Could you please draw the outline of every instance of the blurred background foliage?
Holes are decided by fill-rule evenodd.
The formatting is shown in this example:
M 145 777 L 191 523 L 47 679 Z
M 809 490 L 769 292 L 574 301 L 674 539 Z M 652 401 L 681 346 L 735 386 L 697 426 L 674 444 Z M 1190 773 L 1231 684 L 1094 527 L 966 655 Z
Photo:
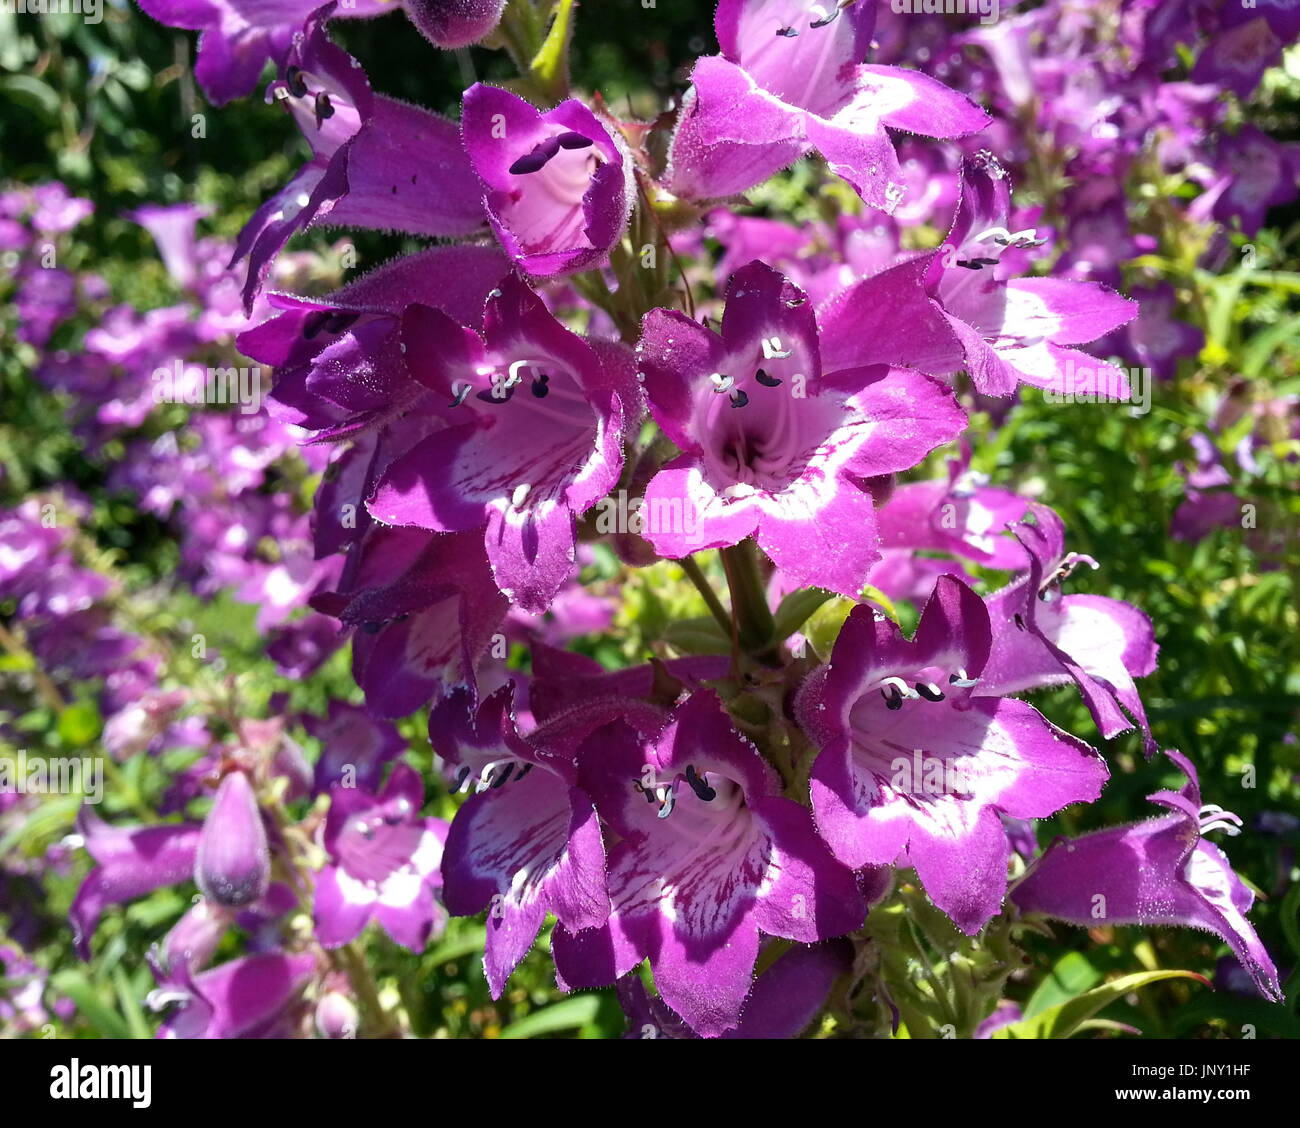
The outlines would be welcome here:
M 1195 544 L 1170 539 L 1170 522 L 1187 489 L 1178 467 L 1232 380 L 1243 376 L 1271 396 L 1300 394 L 1297 246 L 1300 209 L 1276 210 L 1258 241 L 1267 276 L 1247 271 L 1239 254 L 1212 273 L 1166 242 L 1158 267 L 1206 310 L 1207 348 L 1172 381 L 1158 386 L 1146 416 L 1115 406 L 1053 405 L 1029 395 L 1004 419 L 978 412 L 969 433 L 977 469 L 1054 507 L 1066 521 L 1069 549 L 1097 557 L 1102 569 L 1076 571 L 1071 587 L 1129 600 L 1151 615 L 1161 648 L 1158 671 L 1140 686 L 1160 745 L 1183 749 L 1199 767 L 1204 797 L 1240 814 L 1247 828 L 1226 850 L 1261 898 L 1252 917 L 1294 997 L 1300 948 L 1294 868 L 1300 830 L 1300 814 L 1300 557 L 1296 443 L 1281 436 L 1262 457 L 1263 473 L 1248 484 L 1269 551 L 1238 529 L 1220 527 Z M 286 114 L 254 97 L 219 109 L 207 105 L 191 79 L 193 35 L 162 27 L 118 0 L 95 26 L 71 16 L 28 19 L 0 12 L 0 179 L 31 184 L 58 178 L 96 203 L 96 214 L 74 232 L 68 266 L 102 273 L 118 299 L 145 310 L 177 300 L 148 235 L 122 214 L 143 203 L 197 202 L 212 209 L 202 231 L 229 239 L 302 158 L 304 146 Z M 86 535 L 135 593 L 143 630 L 169 639 L 204 630 L 239 674 L 245 707 L 264 710 L 273 693 L 288 693 L 286 709 L 323 711 L 329 697 L 357 700 L 344 653 L 304 684 L 279 678 L 262 650 L 251 607 L 166 586 L 176 555 L 166 525 L 103 489 L 104 467 L 86 460 L 66 426 L 60 401 L 32 380 L 33 351 L 7 340 L 0 356 L 2 506 L 63 480 L 77 484 L 96 504 Z M 443 1037 L 618 1036 L 624 1021 L 610 991 L 563 997 L 554 990 L 544 936 L 498 1003 L 491 1002 L 478 964 L 484 926 L 458 919 L 424 956 L 415 957 L 371 930 L 367 950 L 386 1002 L 402 1002 L 418 1035 Z M 76 1003 L 59 1036 L 150 1036 L 154 1020 L 140 1004 L 153 982 L 141 956 L 188 905 L 188 889 L 164 890 L 105 918 L 93 966 L 80 963 L 69 949 L 66 911 L 83 870 L 75 867 L 25 905 L 26 921 L 57 992 Z M 650 116 L 680 94 L 693 56 L 715 50 L 705 4 L 601 0 L 580 11 L 573 60 L 575 79 L 617 111 Z M 1214 937 L 1189 931 L 1100 928 L 1087 933 L 1057 926 L 1055 939 L 1030 941 L 1031 965 L 1013 978 L 1012 993 L 1033 1013 L 1119 972 L 1177 966 L 1211 974 L 1225 949 Z M 399 12 L 377 20 L 334 25 L 338 39 L 366 64 L 375 88 L 452 115 L 470 81 L 511 77 L 505 56 L 478 49 L 437 56 Z M 1300 1037 L 1300 1021 L 1290 1009 L 1177 981 L 1108 1008 L 1106 1017 L 1159 1037 L 1235 1037 L 1248 1022 L 1265 1034 Z M 672 564 L 627 576 L 609 554 L 599 554 L 588 578 L 624 584 L 620 636 L 584 640 L 579 647 L 611 666 L 644 659 L 675 621 L 704 611 Z M 1105 747 L 1114 775 L 1098 804 L 1065 812 L 1040 828 L 1040 838 L 1149 817 L 1148 794 L 1181 781 L 1160 762 L 1146 763 L 1132 733 Z M 752 195 L 753 209 L 806 222 L 856 205 L 846 192 L 825 189 L 816 167 L 807 162 Z M 37 706 L 12 721 L 46 749 L 93 750 L 100 729 L 90 698 L 57 715 Z M 173 761 L 135 757 L 111 781 L 104 816 L 126 820 L 164 788 Z M 68 833 L 78 802 L 54 798 L 0 849 L 40 855 Z M 1277 140 L 1300 140 L 1300 76 L 1284 75 L 1267 83 L 1263 110 Z M 1035 694 L 1035 703 L 1063 728 L 1095 742 L 1096 728 L 1072 689 Z M 404 249 L 398 238 L 362 232 L 357 241 L 362 269 Z M 402 723 L 426 779 L 434 779 L 421 715 Z M 455 803 L 431 782 L 431 812 L 450 817 Z M 1134 188 L 1148 197 L 1193 190 L 1184 183 Z M 324 248 L 337 233 L 309 233 L 302 243 Z M 70 344 L 87 326 L 72 324 L 54 343 Z M 943 472 L 937 457 L 916 478 Z M 203 137 L 193 137 L 195 114 L 204 115 Z M 0 916 L 0 942 L 16 922 Z M 1240 435 L 1217 439 L 1226 454 Z

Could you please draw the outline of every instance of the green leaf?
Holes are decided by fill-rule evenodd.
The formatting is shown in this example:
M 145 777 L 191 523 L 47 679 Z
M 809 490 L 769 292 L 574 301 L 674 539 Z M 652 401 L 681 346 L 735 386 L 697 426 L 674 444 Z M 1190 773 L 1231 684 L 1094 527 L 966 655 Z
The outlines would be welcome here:
M 808 588 L 789 593 L 781 601 L 775 614 L 775 639 L 780 642 L 797 631 L 812 614 L 823 604 L 834 597 L 834 593 L 816 588 Z
M 995 1032 L 993 1038 L 1020 1039 L 1065 1039 L 1071 1036 L 1106 1006 L 1127 994 L 1159 981 L 1176 978 L 1190 978 L 1209 986 L 1209 981 L 1196 973 L 1179 970 L 1134 973 L 1115 980 L 1049 1008 L 1034 1016 L 1009 1025 Z
M 125 1016 L 127 1025 L 133 1038 L 144 1040 L 152 1038 L 153 1033 L 145 1016 L 139 1000 L 122 966 L 118 965 L 113 969 L 112 978 L 120 1007 Z
M 82 700 L 69 705 L 59 712 L 57 727 L 59 736 L 64 745 L 74 748 L 86 747 L 98 738 L 102 728 L 102 723 L 98 707 L 90 700 Z
M 526 1016 L 504 1028 L 499 1036 L 503 1039 L 523 1039 L 559 1031 L 583 1027 L 595 1019 L 600 1008 L 600 997 L 593 994 L 570 997 Z
M 56 973 L 50 981 L 56 992 L 72 999 L 79 1012 L 94 1028 L 102 1038 L 129 1039 L 132 1035 L 129 1025 L 115 1010 L 101 1000 L 94 987 L 81 970 L 71 969 Z
M 1259 376 L 1276 351 L 1288 343 L 1300 338 L 1300 317 L 1289 317 L 1284 319 L 1253 338 L 1243 348 L 1240 366 L 1243 375 L 1252 378 Z
M 710 616 L 678 620 L 668 625 L 662 636 L 664 641 L 682 653 L 691 654 L 704 654 L 726 652 L 730 650 L 731 640 L 723 634 L 717 622 Z
M 806 621 L 803 632 L 819 657 L 828 658 L 834 643 L 844 622 L 856 604 L 853 600 L 840 596 L 836 596 L 819 607 Z
M 883 613 L 895 624 L 899 624 L 899 615 L 892 602 L 886 594 L 871 585 L 866 585 L 863 590 L 860 597 L 862 602 L 870 602 L 876 604 Z
M 554 10 L 554 16 L 546 37 L 530 64 L 530 74 L 541 90 L 556 102 L 563 99 L 570 87 L 568 56 L 573 27 L 571 16 L 575 0 L 557 0 Z
M 1048 976 L 1036 989 L 1026 1005 L 1023 1018 L 1031 1018 L 1047 1009 L 1068 1001 L 1093 987 L 1101 980 L 1103 974 L 1094 968 L 1082 954 L 1077 952 L 1068 952 L 1052 969 Z
M 26 108 L 40 115 L 50 124 L 57 123 L 60 105 L 59 97 L 55 90 L 43 81 L 32 76 L 20 74 L 5 77 L 0 83 L 0 90 L 17 104 Z

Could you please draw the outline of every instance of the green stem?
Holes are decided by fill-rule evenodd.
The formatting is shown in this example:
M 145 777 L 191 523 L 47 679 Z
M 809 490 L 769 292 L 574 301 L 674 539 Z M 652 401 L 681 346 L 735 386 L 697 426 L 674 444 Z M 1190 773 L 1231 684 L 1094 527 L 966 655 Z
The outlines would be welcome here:
M 767 602 L 766 591 L 761 574 L 755 545 L 751 538 L 739 544 L 722 550 L 720 554 L 730 590 L 732 607 L 739 633 L 741 644 L 753 655 L 760 656 L 769 652 L 773 646 L 775 627 L 773 616 Z
M 730 636 L 732 629 L 731 616 L 721 602 L 693 557 L 684 557 L 679 563 L 686 575 L 702 596 L 708 608 L 726 635 Z
M 349 943 L 336 950 L 341 964 L 353 989 L 367 1029 L 377 1038 L 401 1038 L 401 1030 L 397 1023 L 387 1011 L 380 1000 L 371 975 L 354 943 Z

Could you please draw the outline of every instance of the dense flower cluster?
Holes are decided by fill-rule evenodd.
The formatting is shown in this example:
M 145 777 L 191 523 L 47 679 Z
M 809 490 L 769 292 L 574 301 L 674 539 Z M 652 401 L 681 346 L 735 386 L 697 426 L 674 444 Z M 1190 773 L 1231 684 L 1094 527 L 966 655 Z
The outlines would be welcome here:
M 1131 178 L 1175 170 L 1204 190 L 1164 221 L 1210 229 L 1254 235 L 1267 208 L 1295 196 L 1296 154 L 1227 118 L 1300 29 L 1294 4 L 1050 3 L 982 27 L 854 1 L 720 0 L 716 52 L 695 61 L 678 112 L 665 128 L 623 119 L 576 93 L 470 85 L 458 122 L 376 92 L 330 25 L 382 12 L 380 3 L 247 5 L 140 0 L 156 20 L 200 31 L 197 78 L 214 103 L 250 94 L 270 61 L 269 99 L 289 110 L 311 156 L 251 218 L 233 249 L 196 236 L 193 206 L 139 209 L 184 302 L 140 314 L 66 272 L 23 268 L 18 293 L 28 343 L 43 349 L 81 298 L 100 307 L 82 347 L 47 351 L 41 378 L 70 397 L 88 450 L 122 442 L 109 482 L 179 529 L 181 577 L 203 596 L 226 590 L 254 605 L 280 672 L 300 679 L 346 644 L 364 706 L 331 701 L 327 715 L 206 724 L 215 701 L 161 685 L 161 657 L 114 618 L 112 590 L 35 499 L 0 519 L 0 586 L 51 685 L 102 682 L 107 748 L 117 758 L 187 746 L 202 754 L 174 777 L 166 822 L 111 826 L 87 811 L 74 841 L 94 859 L 71 914 L 84 957 L 107 908 L 192 880 L 200 895 L 151 954 L 165 1036 L 270 1038 L 303 1031 L 308 998 L 322 1036 L 349 1037 L 360 1007 L 376 1032 L 395 1032 L 344 953 L 371 921 L 416 954 L 454 917 L 486 913 L 485 975 L 496 998 L 547 922 L 561 989 L 616 987 L 634 1037 L 775 1037 L 803 1032 L 834 993 L 909 1013 L 861 952 L 882 943 L 873 909 L 906 888 L 948 917 L 961 937 L 1008 936 L 1024 917 L 1201 927 L 1226 941 L 1263 997 L 1282 998 L 1276 970 L 1246 917 L 1253 896 L 1206 834 L 1240 821 L 1203 801 L 1190 759 L 1158 748 L 1138 688 L 1157 666 L 1156 631 L 1136 606 L 1070 589 L 1082 557 L 1050 503 L 993 486 L 962 441 L 973 408 L 1005 413 L 1020 392 L 1133 403 L 1138 370 L 1166 379 L 1204 344 L 1162 278 L 1120 293 L 1124 265 L 1159 237 L 1126 188 Z M 1100 796 L 1111 772 L 1101 752 L 1054 725 L 1023 695 L 1045 686 L 1075 686 L 1105 740 L 1127 731 L 1188 778 L 1151 820 L 1037 846 L 1032 824 Z M 695 642 L 613 671 L 564 644 L 617 621 L 618 601 L 585 585 L 597 549 L 635 569 L 672 560 L 702 596 Z M 826 223 L 798 225 L 735 211 L 736 197 L 814 157 L 861 205 Z M 313 225 L 395 232 L 437 241 L 333 287 L 289 238 Z M 175 364 L 170 403 L 209 403 L 211 366 L 235 348 L 276 378 L 263 403 L 191 414 L 182 432 L 150 433 L 160 369 Z M 511 4 L 405 0 L 406 15 L 437 48 L 517 39 Z M 0 241 L 19 252 L 71 228 L 87 209 L 52 186 L 0 198 Z M 1195 537 L 1238 505 L 1218 448 L 1204 440 L 1176 531 Z M 396 721 L 423 712 L 442 787 L 463 798 L 449 822 L 434 817 Z M 982 981 L 964 1035 L 986 1034 L 1008 968 Z M 1277 400 L 1255 424 L 1300 436 L 1293 403 Z M 1012 201 L 1022 177 L 1046 194 L 1046 208 Z M 290 730 L 298 722 L 323 750 L 310 766 Z M 1181 44 L 1196 50 L 1185 81 L 1167 81 Z M 246 936 L 241 956 L 213 963 L 232 928 Z M 300 508 L 301 482 L 319 473 L 312 512 Z M 941 475 L 921 469 L 961 444 Z M 1250 435 L 1235 460 L 1250 474 Z

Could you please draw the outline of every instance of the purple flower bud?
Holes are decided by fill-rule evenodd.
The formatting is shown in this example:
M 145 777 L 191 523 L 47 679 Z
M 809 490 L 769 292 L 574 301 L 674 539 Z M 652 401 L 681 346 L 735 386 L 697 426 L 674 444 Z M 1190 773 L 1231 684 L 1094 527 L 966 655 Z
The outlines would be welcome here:
M 317 1005 L 315 1013 L 315 1025 L 321 1037 L 329 1039 L 347 1039 L 356 1037 L 359 1019 L 357 1009 L 351 1000 L 337 991 L 330 991 L 321 998 Z
M 215 904 L 226 907 L 241 907 L 261 898 L 268 891 L 270 864 L 267 837 L 248 776 L 241 772 L 233 772 L 223 779 L 201 832 L 195 864 L 195 880 L 201 892 Z
M 166 966 L 171 967 L 183 963 L 193 970 L 206 966 L 211 960 L 220 942 L 231 923 L 231 916 L 224 909 L 200 898 L 172 928 L 163 942 L 163 953 Z
M 411 21 L 435 45 L 447 49 L 464 47 L 477 42 L 493 31 L 500 19 L 505 5 L 504 0 L 405 0 L 404 6 Z

